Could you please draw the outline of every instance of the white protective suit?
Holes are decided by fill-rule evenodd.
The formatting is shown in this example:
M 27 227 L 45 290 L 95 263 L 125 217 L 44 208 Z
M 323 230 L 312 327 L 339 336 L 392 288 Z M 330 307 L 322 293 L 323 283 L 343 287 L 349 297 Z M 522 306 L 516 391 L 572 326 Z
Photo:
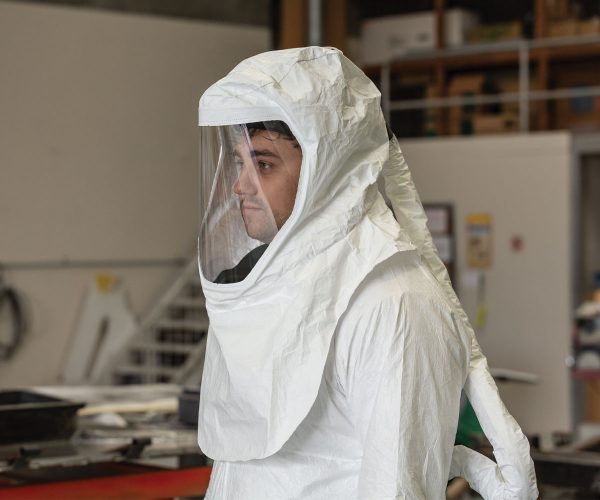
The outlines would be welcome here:
M 426 228 L 426 217 L 396 140 L 388 138 L 376 86 L 337 49 L 310 47 L 265 53 L 244 61 L 202 95 L 198 109 L 201 128 L 269 120 L 285 121 L 302 148 L 302 164 L 294 210 L 246 278 L 238 283 L 216 284 L 204 275 L 205 241 L 212 236 L 205 219 L 200 231 L 200 273 L 211 325 L 202 382 L 199 421 L 199 446 L 215 461 L 207 499 L 443 499 L 448 479 L 460 475 L 487 499 L 528 499 L 537 497 L 535 474 L 526 438 L 501 401 L 476 340 Z M 495 452 L 496 463 L 475 452 L 454 444 L 463 387 Z M 387 206 L 376 182 L 381 175 L 394 213 Z

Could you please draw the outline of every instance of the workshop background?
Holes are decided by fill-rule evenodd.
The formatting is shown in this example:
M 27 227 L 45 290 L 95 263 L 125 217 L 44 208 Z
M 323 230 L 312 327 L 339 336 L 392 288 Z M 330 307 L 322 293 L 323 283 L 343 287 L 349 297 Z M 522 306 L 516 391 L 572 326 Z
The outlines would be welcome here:
M 600 494 L 600 2 L 596 0 L 455 1 L 311 0 L 131 1 L 121 0 L 0 1 L 0 473 L 0 497 L 82 498 L 82 481 L 88 481 L 87 498 L 152 498 L 159 490 L 163 498 L 201 496 L 210 470 L 193 443 L 194 414 L 201 376 L 208 320 L 198 279 L 195 251 L 199 220 L 197 103 L 204 90 L 245 58 L 267 50 L 312 44 L 337 46 L 372 78 L 382 91 L 382 109 L 400 143 L 429 216 L 430 230 L 493 371 L 506 405 L 531 440 L 542 498 L 598 498 Z M 10 418 L 19 405 L 57 405 L 53 398 L 88 403 L 63 417 L 61 435 L 28 434 Z M 97 439 L 105 437 L 111 425 L 119 429 L 118 444 L 90 457 L 75 446 L 47 451 L 43 442 L 80 442 L 83 428 Z M 139 421 L 156 414 L 182 431 L 181 446 L 160 450 L 160 432 L 147 442 Z M 490 447 L 464 406 L 463 442 L 484 451 Z M 155 460 L 174 473 L 173 486 L 162 475 L 149 481 L 141 464 Z M 124 484 L 113 482 L 110 495 L 99 477 L 126 476 Z M 457 486 L 450 498 L 477 498 Z M 98 464 L 110 463 L 123 467 L 99 473 Z M 44 424 L 22 419 L 29 431 Z M 48 396 L 34 401 L 29 391 Z

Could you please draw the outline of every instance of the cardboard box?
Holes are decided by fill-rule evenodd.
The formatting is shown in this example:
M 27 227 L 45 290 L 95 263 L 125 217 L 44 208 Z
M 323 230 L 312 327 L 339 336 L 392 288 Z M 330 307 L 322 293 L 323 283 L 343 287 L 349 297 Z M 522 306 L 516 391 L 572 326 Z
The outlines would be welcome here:
M 473 118 L 473 130 L 476 135 L 483 134 L 491 134 L 517 132 L 519 128 L 518 117 L 517 113 L 509 112 L 504 112 L 499 114 L 490 114 L 476 113 Z
M 466 94 L 478 94 L 483 92 L 483 86 L 485 79 L 485 75 L 482 73 L 477 73 L 473 74 L 467 74 L 455 76 L 450 82 L 448 89 L 448 94 L 454 96 Z
M 548 32 L 548 36 L 552 37 L 571 36 L 577 36 L 596 35 L 600 34 L 600 18 L 596 17 L 586 20 L 579 20 L 572 18 L 558 21 L 554 21 L 549 24 Z
M 591 96 L 556 100 L 555 104 L 554 127 L 561 129 L 570 129 L 593 130 L 600 128 L 600 96 Z M 580 64 L 566 71 L 558 73 L 555 78 L 555 82 L 556 88 L 580 88 L 600 86 L 600 74 L 596 64 Z
M 548 37 L 557 37 L 574 36 L 578 34 L 578 30 L 579 22 L 575 19 L 566 19 L 564 20 L 554 21 L 549 24 L 548 29 Z
M 519 91 L 519 83 L 518 76 L 512 76 L 508 77 L 500 78 L 497 80 L 498 88 L 500 93 L 513 94 L 517 94 Z M 511 111 L 518 112 L 519 103 L 517 101 L 513 102 L 506 102 L 501 104 L 502 110 L 505 111 Z
M 577 34 L 584 36 L 587 35 L 596 35 L 600 34 L 600 18 L 593 18 L 588 20 L 578 21 Z
M 490 42 L 505 40 L 512 40 L 521 38 L 523 29 L 521 21 L 513 21 L 513 22 L 484 25 L 476 27 L 468 33 L 468 40 L 473 43 Z
M 444 15 L 445 19 L 444 32 L 445 30 L 445 45 L 448 47 L 457 47 L 463 45 L 467 42 L 467 33 L 479 24 L 479 20 L 478 15 L 474 12 L 462 9 L 454 8 L 446 10 Z M 435 32 L 435 15 L 434 17 L 433 29 Z
M 503 93 L 518 94 L 519 90 L 519 83 L 518 76 L 505 76 L 498 79 L 497 82 L 499 92 Z M 530 119 L 530 123 L 535 123 L 535 118 L 543 102 L 529 100 Z M 511 112 L 518 113 L 519 108 L 519 104 L 518 100 L 513 102 L 508 102 L 502 103 L 501 107 L 503 112 Z M 539 85 L 534 75 L 532 75 L 530 81 L 530 90 L 535 90 L 539 89 Z
M 409 52 L 434 49 L 436 45 L 435 32 L 435 17 L 433 11 L 428 11 L 405 15 L 389 16 L 378 18 L 368 19 L 363 22 L 361 28 L 361 65 L 377 65 L 400 57 Z M 445 44 L 450 47 L 464 45 L 467 32 L 478 24 L 478 16 L 473 12 L 461 9 L 448 9 L 445 14 Z
M 451 135 L 471 135 L 473 131 L 472 117 L 474 112 L 482 106 L 474 106 L 466 103 L 460 106 L 453 106 L 449 108 L 448 117 L 448 130 Z M 485 80 L 485 75 L 481 73 L 474 73 L 455 76 L 450 82 L 448 89 L 448 96 L 462 96 L 479 95 L 483 93 L 483 88 Z
M 571 10 L 570 7 L 570 0 L 546 0 L 546 5 L 548 18 L 556 20 L 568 18 L 570 15 Z
M 596 422 L 600 422 L 600 380 L 596 379 L 597 380 L 588 380 L 584 382 L 585 389 L 584 416 L 585 421 Z

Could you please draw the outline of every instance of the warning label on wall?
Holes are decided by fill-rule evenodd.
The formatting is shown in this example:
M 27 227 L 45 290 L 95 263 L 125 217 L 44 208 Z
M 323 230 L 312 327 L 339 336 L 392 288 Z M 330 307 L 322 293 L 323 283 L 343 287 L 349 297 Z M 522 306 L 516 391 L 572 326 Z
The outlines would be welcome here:
M 467 266 L 473 268 L 489 268 L 492 264 L 492 248 L 493 244 L 492 233 L 492 218 L 490 214 L 484 213 L 475 213 L 467 215 Z

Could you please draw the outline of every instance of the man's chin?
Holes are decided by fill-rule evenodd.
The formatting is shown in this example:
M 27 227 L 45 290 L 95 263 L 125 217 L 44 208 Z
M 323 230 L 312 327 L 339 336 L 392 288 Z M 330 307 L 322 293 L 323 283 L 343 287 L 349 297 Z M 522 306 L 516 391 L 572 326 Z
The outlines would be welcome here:
M 252 227 L 251 225 L 246 225 L 246 231 L 249 237 L 260 242 L 268 244 L 272 241 L 276 233 L 273 234 L 272 232 L 269 233 L 263 230 L 262 231 Z
M 267 229 L 270 224 L 266 223 L 261 224 L 257 222 L 255 217 L 252 217 L 253 214 L 248 212 L 258 212 L 258 209 L 247 209 L 246 211 L 242 211 L 242 217 L 244 222 L 247 235 L 253 239 L 268 244 L 271 242 L 277 233 L 277 229 Z

